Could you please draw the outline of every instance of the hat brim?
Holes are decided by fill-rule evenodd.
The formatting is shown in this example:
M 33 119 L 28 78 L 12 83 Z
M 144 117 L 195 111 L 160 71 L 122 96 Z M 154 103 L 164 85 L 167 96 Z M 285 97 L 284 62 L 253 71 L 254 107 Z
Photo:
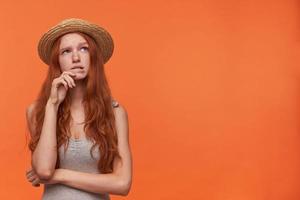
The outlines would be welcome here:
M 40 39 L 38 45 L 38 54 L 42 61 L 48 65 L 50 64 L 50 57 L 53 45 L 58 38 L 63 35 L 68 33 L 75 32 L 79 32 L 87 34 L 95 40 L 96 44 L 100 49 L 102 53 L 104 64 L 108 61 L 112 55 L 114 49 L 114 45 L 113 40 L 110 34 L 105 29 L 101 27 L 96 24 L 91 23 L 81 19 L 71 18 L 62 21 L 48 30 Z

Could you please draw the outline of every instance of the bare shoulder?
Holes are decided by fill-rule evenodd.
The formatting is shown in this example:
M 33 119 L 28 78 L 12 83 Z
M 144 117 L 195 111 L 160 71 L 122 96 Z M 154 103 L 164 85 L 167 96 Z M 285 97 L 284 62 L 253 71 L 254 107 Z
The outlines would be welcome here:
M 114 100 L 115 101 L 113 108 L 114 106 L 114 111 L 116 120 L 127 120 L 128 117 L 126 109 L 121 103 Z
M 26 113 L 27 113 L 31 114 L 33 111 L 36 105 L 36 102 L 32 102 L 32 103 L 28 105 L 26 109 Z
M 31 103 L 31 104 L 27 106 L 26 111 L 26 115 L 27 125 L 31 135 L 31 138 L 35 132 L 34 133 L 35 127 L 35 123 L 33 117 L 34 110 L 36 105 L 36 102 L 35 102 Z
M 119 102 L 117 102 L 118 106 L 115 106 L 113 110 L 114 110 L 115 119 L 116 121 L 116 125 L 118 132 L 118 134 L 125 135 L 129 134 L 128 133 L 128 114 L 126 109 L 124 105 L 123 105 Z
M 112 104 L 114 109 L 113 109 L 115 113 L 116 117 L 127 117 L 127 112 L 125 106 L 120 103 L 119 101 L 115 100 L 113 100 Z
M 26 115 L 27 119 L 31 120 L 32 118 L 33 113 L 36 105 L 36 102 L 32 102 L 34 103 L 29 104 L 26 109 Z

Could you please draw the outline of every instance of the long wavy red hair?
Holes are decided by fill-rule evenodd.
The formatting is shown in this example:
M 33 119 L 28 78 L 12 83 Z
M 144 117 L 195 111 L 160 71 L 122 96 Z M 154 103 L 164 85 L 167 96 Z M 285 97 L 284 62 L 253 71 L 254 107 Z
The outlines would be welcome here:
M 90 151 L 91 156 L 93 157 L 92 150 L 98 146 L 101 155 L 98 164 L 98 170 L 102 173 L 111 173 L 113 170 L 113 162 L 115 158 L 121 158 L 118 149 L 118 143 L 115 122 L 115 118 L 112 104 L 113 100 L 104 69 L 104 65 L 102 55 L 100 50 L 93 39 L 87 34 L 76 32 L 85 38 L 89 46 L 90 60 L 90 66 L 88 74 L 84 80 L 84 84 L 86 88 L 83 100 L 83 102 L 85 117 L 84 129 L 87 139 L 92 139 L 94 143 Z M 36 125 L 35 135 L 31 137 L 28 147 L 33 152 L 36 147 L 40 137 L 45 113 L 45 107 L 50 94 L 52 81 L 59 76 L 62 72 L 60 68 L 58 57 L 59 55 L 59 47 L 62 35 L 54 44 L 51 55 L 51 60 L 46 78 L 43 83 L 35 103 L 34 110 L 32 117 Z M 57 118 L 57 144 L 58 148 L 63 144 L 65 148 L 65 152 L 69 144 L 71 115 L 70 110 L 71 97 L 67 94 L 63 102 L 59 106 Z M 59 168 L 59 152 L 57 159 L 56 168 Z

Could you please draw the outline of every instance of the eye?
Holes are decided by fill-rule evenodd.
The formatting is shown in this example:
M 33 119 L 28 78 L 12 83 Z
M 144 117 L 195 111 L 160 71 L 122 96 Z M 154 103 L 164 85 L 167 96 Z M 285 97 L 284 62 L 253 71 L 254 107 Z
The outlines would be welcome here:
M 79 49 L 82 51 L 88 51 L 88 47 L 84 46 Z
M 69 53 L 70 51 L 71 50 L 67 49 L 63 51 L 62 52 L 61 54 Z

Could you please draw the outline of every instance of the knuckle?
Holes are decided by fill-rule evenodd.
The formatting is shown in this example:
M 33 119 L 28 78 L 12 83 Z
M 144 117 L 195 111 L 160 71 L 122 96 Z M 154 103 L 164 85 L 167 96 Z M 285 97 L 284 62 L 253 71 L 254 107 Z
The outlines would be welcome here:
M 58 81 L 57 77 L 56 80 L 55 78 L 52 82 L 52 85 L 56 85 Z

